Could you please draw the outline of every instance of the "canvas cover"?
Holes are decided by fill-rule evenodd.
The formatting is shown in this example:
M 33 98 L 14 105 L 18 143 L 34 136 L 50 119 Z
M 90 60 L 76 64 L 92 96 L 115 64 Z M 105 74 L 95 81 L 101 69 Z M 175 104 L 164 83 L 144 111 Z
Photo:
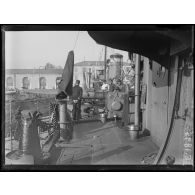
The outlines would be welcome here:
M 65 93 L 66 96 L 71 96 L 72 94 L 73 77 L 74 63 L 74 52 L 72 51 L 70 51 L 67 58 L 64 69 L 62 74 L 62 78 L 58 85 L 59 93 Z

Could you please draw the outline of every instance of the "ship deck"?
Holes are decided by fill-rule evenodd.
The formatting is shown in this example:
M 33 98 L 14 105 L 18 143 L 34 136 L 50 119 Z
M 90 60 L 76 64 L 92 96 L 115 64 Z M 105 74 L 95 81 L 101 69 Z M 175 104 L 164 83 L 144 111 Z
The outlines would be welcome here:
M 87 123 L 79 123 L 74 126 L 74 134 L 72 141 L 69 143 L 57 143 L 51 150 L 51 159 L 50 164 L 55 165 L 118 165 L 140 165 L 144 156 L 148 155 L 148 154 L 157 152 L 159 148 L 154 144 L 150 136 L 140 138 L 135 141 L 130 140 L 129 132 L 125 128 L 121 128 L 113 122 L 109 122 L 103 125 L 101 122 L 89 122 Z

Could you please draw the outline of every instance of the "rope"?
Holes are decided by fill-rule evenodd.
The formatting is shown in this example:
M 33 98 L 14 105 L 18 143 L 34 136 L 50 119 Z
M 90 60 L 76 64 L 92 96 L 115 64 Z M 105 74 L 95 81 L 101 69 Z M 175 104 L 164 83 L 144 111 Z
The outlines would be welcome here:
M 74 46 L 73 49 L 74 51 L 77 44 L 78 39 L 80 31 L 78 31 L 77 36 L 75 40 Z

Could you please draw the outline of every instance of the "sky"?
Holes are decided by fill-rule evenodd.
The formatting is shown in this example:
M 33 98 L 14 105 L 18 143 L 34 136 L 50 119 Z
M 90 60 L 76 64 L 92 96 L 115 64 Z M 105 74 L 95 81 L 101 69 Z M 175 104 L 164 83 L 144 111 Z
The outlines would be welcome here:
M 104 60 L 104 46 L 98 44 L 90 37 L 86 31 L 24 31 L 7 31 L 5 34 L 5 69 L 25 69 L 40 68 L 46 65 L 48 62 L 54 65 L 64 67 L 66 60 L 68 52 L 74 48 L 75 59 L 75 63 L 83 61 L 95 61 Z M 128 59 L 128 52 L 107 47 L 107 58 L 114 53 L 119 53 L 123 55 L 123 60 L 125 63 Z

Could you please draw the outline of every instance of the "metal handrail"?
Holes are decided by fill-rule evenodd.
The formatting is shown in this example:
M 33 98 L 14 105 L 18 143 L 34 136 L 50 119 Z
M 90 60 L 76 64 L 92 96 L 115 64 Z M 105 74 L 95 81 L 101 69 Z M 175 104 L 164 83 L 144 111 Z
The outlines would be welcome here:
M 49 98 L 37 98 L 33 99 L 19 100 L 6 100 L 5 103 L 16 102 L 30 102 L 43 100 L 47 99 L 51 99 L 51 97 L 47 97 Z

